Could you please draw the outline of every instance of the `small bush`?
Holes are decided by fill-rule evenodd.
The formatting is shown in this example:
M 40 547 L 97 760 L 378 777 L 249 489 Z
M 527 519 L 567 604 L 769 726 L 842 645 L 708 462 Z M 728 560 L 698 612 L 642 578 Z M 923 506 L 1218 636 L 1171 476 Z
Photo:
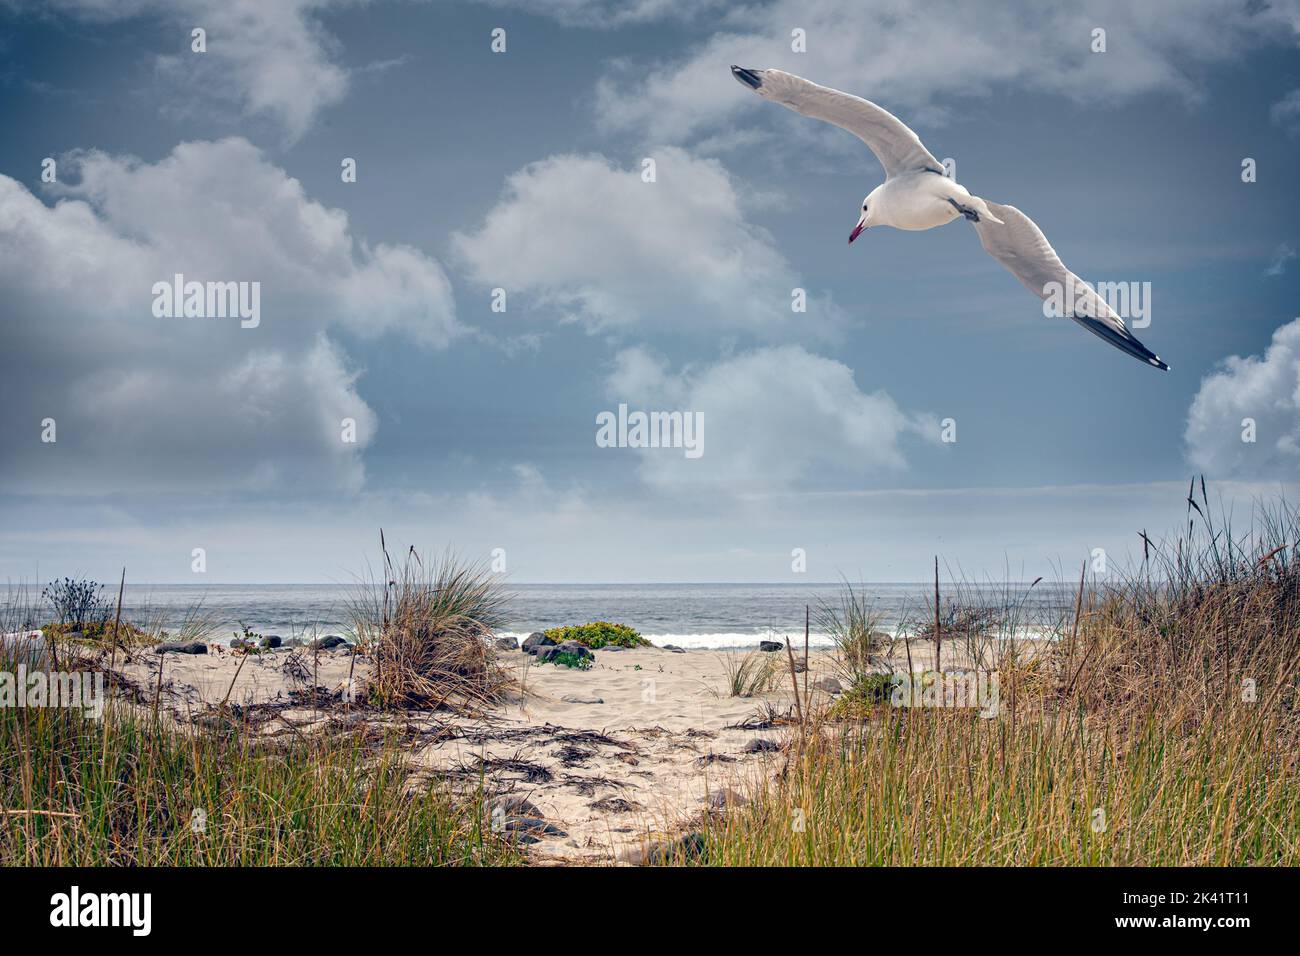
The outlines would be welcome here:
M 114 634 L 114 624 L 111 618 L 106 622 L 94 622 L 78 626 L 73 623 L 51 623 L 41 628 L 42 633 L 47 639 L 63 640 L 68 639 L 87 644 L 105 644 L 111 642 Z M 117 641 L 119 645 L 134 645 L 155 642 L 155 637 L 139 627 L 126 621 L 120 621 L 117 632 Z
M 831 709 L 830 716 L 834 719 L 864 719 L 872 715 L 877 708 L 890 702 L 896 682 L 894 675 L 880 673 L 866 675 L 854 684 L 837 699 Z
M 563 665 L 582 670 L 589 670 L 593 665 L 592 658 L 566 651 L 557 653 L 546 660 L 536 662 L 543 665 L 549 663 L 559 665 Z
M 88 626 L 103 625 L 112 617 L 112 609 L 107 598 L 103 596 L 104 585 L 86 579 L 73 579 L 67 577 L 52 582 L 42 591 L 42 597 L 50 603 L 57 617 L 56 623 L 73 625 L 72 630 L 85 631 Z
M 582 625 L 555 627 L 544 632 L 546 636 L 558 644 L 568 640 L 573 640 L 590 649 L 596 649 L 607 646 L 619 646 L 629 648 L 651 646 L 649 642 L 630 626 L 602 621 L 597 621 Z

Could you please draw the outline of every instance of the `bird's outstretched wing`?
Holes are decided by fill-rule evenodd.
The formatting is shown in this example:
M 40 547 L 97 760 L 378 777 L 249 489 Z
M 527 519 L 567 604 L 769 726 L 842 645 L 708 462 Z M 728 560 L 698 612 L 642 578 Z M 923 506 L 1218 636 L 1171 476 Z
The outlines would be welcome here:
M 1167 371 L 1170 367 L 1140 342 L 1126 327 L 1121 319 L 1093 287 L 1068 270 L 1036 224 L 1015 207 L 986 201 L 988 208 L 1004 223 L 998 224 L 984 217 L 975 227 L 984 248 L 1039 298 L 1045 300 L 1059 294 L 1065 307 L 1065 314 L 1087 329 L 1123 351 L 1154 367 Z
M 859 97 L 818 85 L 798 76 L 774 69 L 757 70 L 731 66 L 732 72 L 738 81 L 754 90 L 761 96 L 802 114 L 834 124 L 852 133 L 863 141 L 878 158 L 888 178 L 907 172 L 928 169 L 942 174 L 943 166 L 924 146 L 915 132 L 882 107 Z

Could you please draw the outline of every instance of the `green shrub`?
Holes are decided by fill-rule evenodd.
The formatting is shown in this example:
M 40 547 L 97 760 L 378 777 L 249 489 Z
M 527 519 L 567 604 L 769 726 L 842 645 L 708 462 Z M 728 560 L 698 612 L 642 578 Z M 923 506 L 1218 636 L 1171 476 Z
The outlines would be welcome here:
M 569 639 L 575 641 L 590 649 L 596 649 L 610 645 L 630 648 L 650 646 L 649 642 L 630 626 L 602 621 L 597 621 L 582 625 L 555 627 L 544 632 L 547 637 L 560 644 Z
M 539 666 L 549 663 L 557 665 L 563 665 L 582 670 L 589 670 L 594 665 L 591 656 L 582 656 L 568 651 L 558 653 L 545 660 L 538 661 Z
M 834 719 L 867 719 L 882 705 L 890 703 L 894 688 L 898 680 L 894 675 L 879 673 L 866 675 L 842 694 L 835 702 L 830 711 L 830 716 Z

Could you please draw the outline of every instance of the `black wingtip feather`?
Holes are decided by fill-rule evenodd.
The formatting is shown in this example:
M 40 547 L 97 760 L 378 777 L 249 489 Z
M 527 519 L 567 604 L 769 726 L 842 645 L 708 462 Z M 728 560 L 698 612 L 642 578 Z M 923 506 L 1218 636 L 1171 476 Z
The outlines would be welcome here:
M 1122 333 L 1093 318 L 1086 316 L 1070 315 L 1073 320 L 1109 343 L 1146 364 L 1161 370 L 1169 371 L 1171 367 L 1143 345 L 1139 340 L 1126 330 Z
M 734 77 L 744 85 L 754 90 L 758 90 L 762 86 L 762 81 L 758 71 L 747 69 L 732 64 L 731 70 Z

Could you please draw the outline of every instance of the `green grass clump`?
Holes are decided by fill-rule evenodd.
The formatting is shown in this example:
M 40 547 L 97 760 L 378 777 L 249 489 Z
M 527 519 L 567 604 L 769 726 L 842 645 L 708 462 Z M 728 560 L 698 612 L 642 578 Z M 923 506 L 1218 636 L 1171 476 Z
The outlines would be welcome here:
M 114 635 L 114 621 L 105 622 L 88 622 L 79 626 L 72 623 L 50 623 L 41 628 L 42 634 L 49 639 L 59 641 L 69 641 L 88 646 L 110 646 Z M 118 646 L 141 645 L 156 642 L 157 636 L 127 621 L 122 621 L 118 624 L 116 633 Z
M 650 642 L 629 626 L 605 621 L 598 621 L 580 625 L 556 627 L 544 632 L 547 637 L 560 644 L 567 640 L 573 640 L 592 650 L 611 645 L 632 648 L 650 646 Z
M 832 719 L 867 719 L 881 707 L 889 705 L 895 686 L 894 675 L 880 673 L 864 675 L 834 701 L 827 714 Z

